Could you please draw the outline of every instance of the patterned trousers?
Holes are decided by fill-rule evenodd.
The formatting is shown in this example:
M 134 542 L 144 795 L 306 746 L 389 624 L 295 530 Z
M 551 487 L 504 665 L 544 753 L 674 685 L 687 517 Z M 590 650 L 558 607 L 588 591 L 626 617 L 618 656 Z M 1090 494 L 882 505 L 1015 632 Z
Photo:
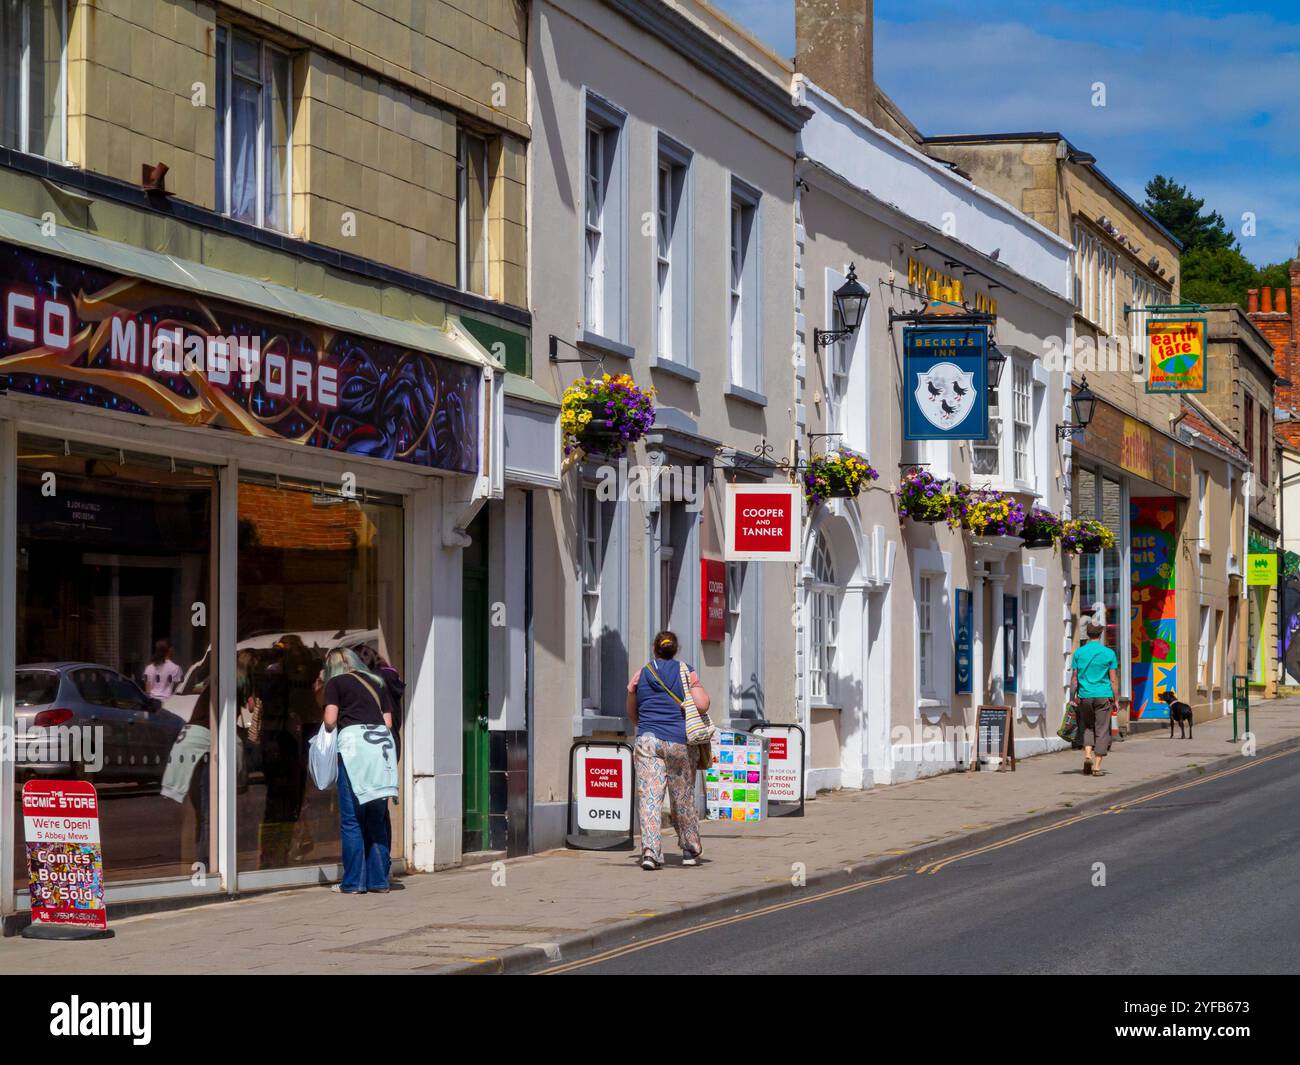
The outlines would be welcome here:
M 666 742 L 645 733 L 636 738 L 634 752 L 643 853 L 649 852 L 657 861 L 662 862 L 662 814 L 666 787 L 671 793 L 673 823 L 682 852 L 698 855 L 701 851 L 694 787 L 696 767 L 686 744 Z

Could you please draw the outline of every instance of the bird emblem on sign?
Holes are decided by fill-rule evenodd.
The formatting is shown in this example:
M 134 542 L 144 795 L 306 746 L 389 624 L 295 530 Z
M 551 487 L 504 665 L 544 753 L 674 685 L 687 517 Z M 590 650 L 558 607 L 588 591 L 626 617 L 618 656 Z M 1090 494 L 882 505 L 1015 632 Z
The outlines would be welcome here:
M 973 372 L 964 371 L 951 362 L 935 363 L 927 372 L 917 374 L 917 385 L 914 393 L 918 407 L 927 420 L 939 429 L 947 431 L 956 428 L 967 418 L 974 406 L 976 393 L 973 383 Z

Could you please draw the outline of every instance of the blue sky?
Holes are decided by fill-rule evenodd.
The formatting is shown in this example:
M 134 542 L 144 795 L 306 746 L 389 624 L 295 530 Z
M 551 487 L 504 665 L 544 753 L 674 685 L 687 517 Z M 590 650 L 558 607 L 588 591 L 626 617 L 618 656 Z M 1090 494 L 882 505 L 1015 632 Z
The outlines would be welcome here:
M 1141 202 L 1146 179 L 1159 172 L 1175 178 L 1223 214 L 1247 257 L 1258 264 L 1291 259 L 1300 239 L 1300 5 L 1293 0 L 1186 0 L 1180 3 L 1144 0 L 1123 4 L 1110 0 L 925 0 L 877 0 L 875 53 L 877 81 L 925 134 L 1053 130 L 1096 157 L 1103 172 Z M 712 0 L 781 55 L 793 54 L 794 0 Z M 1093 106 L 1093 84 L 1105 83 L 1105 107 Z M 1244 235 L 1243 213 L 1255 214 L 1257 235 Z

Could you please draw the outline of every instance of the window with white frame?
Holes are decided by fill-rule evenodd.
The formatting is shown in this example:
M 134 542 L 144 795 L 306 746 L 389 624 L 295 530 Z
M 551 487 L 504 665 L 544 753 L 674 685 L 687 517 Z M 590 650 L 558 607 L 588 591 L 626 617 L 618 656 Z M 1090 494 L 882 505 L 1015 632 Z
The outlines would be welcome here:
M 583 213 L 585 230 L 584 325 L 588 332 L 614 340 L 623 340 L 624 221 L 625 217 L 622 140 L 624 115 L 609 104 L 590 94 L 587 98 L 585 133 Z
M 841 434 L 846 432 L 844 409 L 849 387 L 850 370 L 856 333 L 840 339 L 822 348 L 827 415 L 827 432 Z M 841 330 L 844 323 L 837 308 L 832 307 L 829 318 L 832 330 Z
M 291 94 L 291 61 L 289 55 L 260 39 L 229 26 L 218 25 L 216 43 L 216 203 L 218 211 L 240 221 L 285 232 L 291 230 L 291 129 L 293 120 Z
M 584 486 L 581 490 L 582 500 L 579 561 L 582 602 L 581 637 L 582 676 L 581 680 L 582 706 L 599 706 L 601 694 L 600 646 L 602 629 L 601 590 L 605 543 L 602 503 L 594 486 Z
M 1209 606 L 1201 605 L 1199 613 L 1199 622 L 1197 654 L 1197 679 L 1198 687 L 1206 689 L 1209 685 L 1210 651 L 1211 646 L 1210 639 L 1211 610 Z
M 1208 551 L 1210 547 L 1209 536 L 1209 472 L 1204 470 L 1197 470 L 1198 526 L 1199 549 L 1203 551 Z
M 972 470 L 975 477 L 1005 484 L 1009 488 L 1038 491 L 1038 456 L 1042 446 L 1040 424 L 1046 386 L 1035 379 L 1033 362 L 1017 356 L 1010 358 L 998 387 L 989 393 L 988 433 L 985 439 L 972 443 Z
M 935 682 L 935 636 L 933 611 L 935 578 L 930 574 L 921 574 L 918 579 L 916 607 L 918 644 L 917 649 L 918 689 L 923 697 L 936 698 L 938 694 Z
M 1019 484 L 1034 485 L 1034 423 L 1033 413 L 1034 403 L 1032 374 L 1029 365 L 1016 360 L 1012 365 L 1013 467 L 1014 479 Z
M 488 214 L 490 205 L 491 181 L 489 170 L 489 140 L 474 132 L 463 128 L 458 131 L 457 157 L 458 237 L 458 285 L 462 290 L 490 297 L 490 231 Z
M 1035 646 L 1046 649 L 1041 633 L 1037 631 L 1043 591 L 1042 587 L 1027 584 L 1022 586 L 1019 601 L 1021 615 L 1018 632 L 1020 642 L 1019 655 L 1019 694 L 1021 704 L 1043 705 L 1045 701 L 1045 683 L 1044 654 L 1034 654 Z
M 67 29 L 65 0 L 0 0 L 0 146 L 62 162 L 66 155 L 66 57 Z
M 691 154 L 683 147 L 660 135 L 656 177 L 656 353 L 659 358 L 690 364 L 690 226 L 688 177 Z
M 765 715 L 762 675 L 762 566 L 740 562 L 728 562 L 726 568 L 728 616 L 727 643 L 728 679 L 731 717 L 763 720 Z
M 754 392 L 761 392 L 759 314 L 758 193 L 733 177 L 730 206 L 729 271 L 729 346 L 732 384 Z
M 815 535 L 812 550 L 812 582 L 809 589 L 810 609 L 809 642 L 809 697 L 816 702 L 829 702 L 834 696 L 833 674 L 837 636 L 838 588 L 836 584 L 833 562 L 823 536 Z
M 1222 664 L 1223 650 L 1220 637 L 1223 629 L 1223 620 L 1224 612 L 1220 610 L 1215 610 L 1211 633 L 1210 653 L 1211 657 L 1211 686 L 1217 688 L 1222 686 L 1223 671 Z
M 1000 389 L 989 389 L 987 436 L 982 440 L 974 441 L 972 451 L 972 468 L 974 476 L 992 479 L 1000 479 L 1002 469 L 1001 457 L 1002 445 L 1002 421 L 1000 397 Z
M 1077 221 L 1074 228 L 1075 251 L 1073 255 L 1074 301 L 1076 309 L 1106 335 L 1115 335 L 1119 308 L 1117 279 L 1119 275 L 1119 255 L 1109 248 L 1104 240 L 1087 226 Z

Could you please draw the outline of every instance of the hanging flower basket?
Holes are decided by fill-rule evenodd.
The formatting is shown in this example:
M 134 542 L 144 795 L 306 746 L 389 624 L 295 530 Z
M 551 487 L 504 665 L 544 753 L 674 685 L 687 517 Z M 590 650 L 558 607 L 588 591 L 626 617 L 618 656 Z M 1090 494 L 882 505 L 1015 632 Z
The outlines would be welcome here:
M 1007 536 L 1011 537 L 1020 536 L 1026 517 L 1023 505 L 1008 493 L 991 490 L 970 492 L 962 518 L 962 527 L 979 537 Z
M 1099 520 L 1079 518 L 1065 522 L 1062 528 L 1060 543 L 1063 551 L 1073 554 L 1085 554 L 1115 547 L 1115 537 L 1112 531 Z
M 1020 535 L 1025 539 L 1025 548 L 1037 548 L 1054 547 L 1061 538 L 1062 532 L 1062 522 L 1059 516 L 1049 511 L 1036 507 L 1031 509 L 1027 515 Z
M 936 524 L 943 522 L 954 528 L 960 527 L 969 488 L 947 480 L 941 481 L 924 469 L 913 469 L 903 475 L 897 494 L 899 505 L 899 516 L 921 524 Z
M 639 389 L 630 376 L 605 374 L 600 377 L 577 379 L 565 390 L 562 401 L 561 420 L 566 460 L 570 462 L 585 455 L 615 458 L 624 454 L 628 446 L 642 437 L 654 422 L 653 388 Z
M 863 456 L 847 448 L 841 448 L 811 458 L 803 477 L 805 500 L 811 506 L 816 506 L 829 498 L 852 498 L 858 495 L 864 483 L 878 479 L 879 474 Z

